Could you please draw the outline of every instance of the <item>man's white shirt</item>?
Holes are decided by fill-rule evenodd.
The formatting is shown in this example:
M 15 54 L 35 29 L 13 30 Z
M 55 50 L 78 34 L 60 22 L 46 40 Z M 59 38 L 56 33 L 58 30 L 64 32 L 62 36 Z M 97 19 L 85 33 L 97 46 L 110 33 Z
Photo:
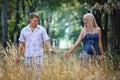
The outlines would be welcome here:
M 30 24 L 28 25 L 22 29 L 20 34 L 19 41 L 20 41 L 25 43 L 25 57 L 30 57 L 43 56 L 43 42 L 44 42 L 49 39 L 49 38 L 45 29 L 43 29 L 45 28 L 39 25 L 37 25 L 37 26 L 32 33 L 32 30 L 30 28 Z

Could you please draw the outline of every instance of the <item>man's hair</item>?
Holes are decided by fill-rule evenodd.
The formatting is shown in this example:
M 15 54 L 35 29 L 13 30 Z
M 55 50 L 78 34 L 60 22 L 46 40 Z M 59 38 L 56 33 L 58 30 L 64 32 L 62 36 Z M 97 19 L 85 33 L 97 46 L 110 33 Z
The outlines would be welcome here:
M 30 13 L 29 19 L 31 19 L 35 17 L 39 19 L 39 17 L 37 13 L 33 12 L 34 13 Z

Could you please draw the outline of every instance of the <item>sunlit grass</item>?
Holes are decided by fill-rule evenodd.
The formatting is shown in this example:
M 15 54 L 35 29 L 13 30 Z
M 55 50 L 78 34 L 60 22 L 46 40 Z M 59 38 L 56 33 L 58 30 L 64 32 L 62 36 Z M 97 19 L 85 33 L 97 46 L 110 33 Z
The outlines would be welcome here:
M 40 77 L 41 80 L 119 80 L 120 78 L 120 63 L 114 64 L 115 61 L 113 57 L 107 53 L 108 54 L 107 57 L 103 63 L 94 65 L 88 64 L 85 66 L 80 65 L 78 58 L 78 56 L 73 54 L 76 54 L 76 50 L 68 59 L 63 58 L 63 54 L 64 50 L 57 50 L 57 54 L 56 55 L 52 55 L 48 53 L 49 54 L 44 54 L 43 62 Z M 7 49 L 6 47 L 6 50 L 2 49 L 1 45 L 0 48 L 0 80 L 26 80 L 26 73 L 24 63 L 24 59 L 25 58 L 21 57 L 21 61 L 19 65 L 18 64 L 17 65 L 15 61 L 17 50 L 17 46 L 15 45 L 9 45 Z M 32 78 L 31 80 L 33 80 Z

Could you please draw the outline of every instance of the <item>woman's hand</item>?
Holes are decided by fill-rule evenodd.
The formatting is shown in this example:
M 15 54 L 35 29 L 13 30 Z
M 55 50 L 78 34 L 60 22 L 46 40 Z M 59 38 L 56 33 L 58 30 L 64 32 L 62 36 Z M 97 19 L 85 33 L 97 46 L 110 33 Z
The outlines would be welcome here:
M 103 56 L 105 55 L 101 55 L 101 64 L 103 62 L 105 57 Z
M 70 56 L 71 52 L 69 51 L 65 51 L 64 53 L 64 57 L 67 58 Z

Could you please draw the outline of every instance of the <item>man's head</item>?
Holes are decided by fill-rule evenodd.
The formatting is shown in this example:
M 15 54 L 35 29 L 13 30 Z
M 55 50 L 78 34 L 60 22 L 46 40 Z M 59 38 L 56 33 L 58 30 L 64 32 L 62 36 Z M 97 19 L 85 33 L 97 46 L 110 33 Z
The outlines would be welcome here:
M 34 12 L 30 14 L 29 18 L 30 24 L 32 27 L 36 27 L 39 21 L 39 17 L 37 13 Z

